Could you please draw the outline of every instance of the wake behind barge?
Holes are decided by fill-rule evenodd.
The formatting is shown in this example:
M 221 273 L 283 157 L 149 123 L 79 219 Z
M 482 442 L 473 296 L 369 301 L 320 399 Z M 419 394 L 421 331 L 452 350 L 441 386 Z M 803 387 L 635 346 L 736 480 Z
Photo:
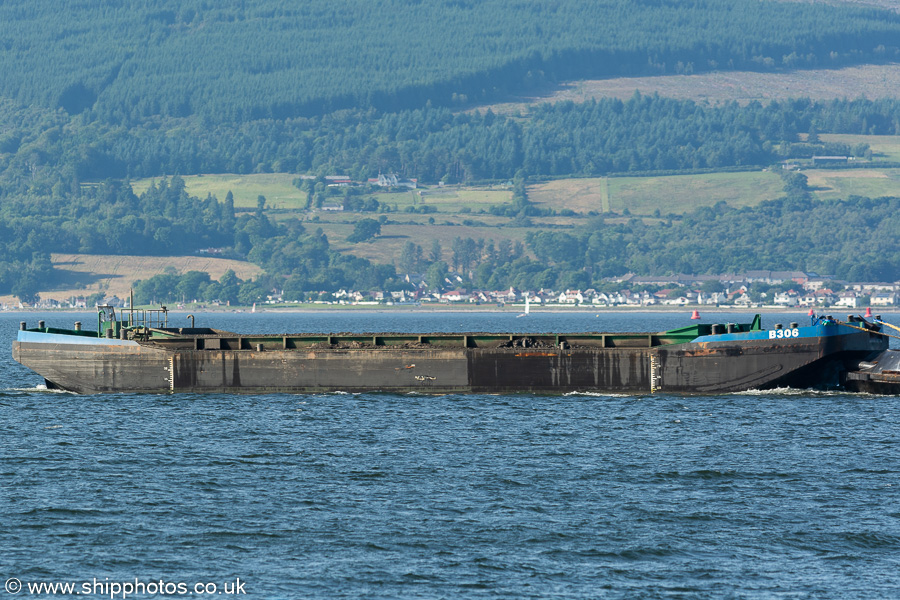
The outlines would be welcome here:
M 788 386 L 805 388 L 836 386 L 862 363 L 887 349 L 888 341 L 878 324 L 856 317 L 849 323 L 817 318 L 811 325 L 763 329 L 759 314 L 748 324 L 703 324 L 657 333 L 498 334 L 494 333 L 241 335 L 212 328 L 169 328 L 167 311 L 128 311 L 119 318 L 111 307 L 100 307 L 97 331 L 57 329 L 43 326 L 28 330 L 23 323 L 13 347 L 13 358 L 45 378 L 48 387 L 80 393 L 123 392 L 237 392 L 241 393 L 310 392 L 537 393 L 599 392 L 604 393 L 719 393 Z

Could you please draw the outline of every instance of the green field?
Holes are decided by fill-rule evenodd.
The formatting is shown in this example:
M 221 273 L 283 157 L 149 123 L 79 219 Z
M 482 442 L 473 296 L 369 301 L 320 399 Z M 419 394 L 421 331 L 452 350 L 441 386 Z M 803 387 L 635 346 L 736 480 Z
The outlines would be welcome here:
M 831 134 L 820 134 L 820 139 L 826 142 L 843 143 L 852 147 L 860 143 L 868 144 L 873 153 L 872 160 L 877 161 L 900 162 L 900 136 L 878 135 Z
M 236 208 L 255 209 L 258 195 L 266 196 L 269 208 L 280 210 L 273 216 L 277 219 L 296 217 L 304 221 L 309 232 L 321 227 L 336 250 L 384 263 L 396 262 L 404 244 L 411 241 L 422 246 L 427 255 L 435 238 L 442 244 L 445 260 L 450 260 L 452 242 L 455 237 L 493 240 L 496 245 L 502 240 L 524 241 L 526 233 L 550 226 L 569 228 L 585 224 L 584 216 L 591 212 L 622 215 L 626 211 L 651 223 L 656 221 L 652 216 L 658 208 L 661 215 L 682 214 L 723 201 L 732 207 L 751 206 L 783 195 L 783 182 L 778 173 L 769 171 L 668 176 L 567 179 L 531 185 L 528 189 L 529 200 L 540 208 L 569 209 L 582 216 L 533 217 L 532 228 L 514 227 L 510 217 L 481 213 L 494 206 L 512 202 L 512 191 L 503 186 L 470 188 L 452 187 L 374 194 L 378 201 L 398 210 L 385 215 L 390 221 L 383 226 L 381 235 L 371 242 L 351 244 L 346 241 L 358 219 L 379 218 L 379 214 L 336 211 L 304 211 L 306 195 L 291 184 L 296 174 L 207 175 L 184 178 L 189 194 L 205 197 L 208 192 L 222 200 L 229 190 L 234 194 Z M 822 199 L 845 198 L 852 194 L 874 197 L 900 194 L 900 169 L 811 169 L 803 171 L 816 195 Z M 868 136 L 827 136 L 848 144 L 869 143 L 875 152 L 900 159 L 900 137 Z M 436 206 L 437 213 L 405 213 L 406 207 L 424 205 Z M 133 182 L 134 190 L 139 193 L 149 187 L 151 179 Z M 327 204 L 339 204 L 340 196 L 329 197 Z
M 255 209 L 259 195 L 266 196 L 268 208 L 292 210 L 303 209 L 306 204 L 306 194 L 292 184 L 298 175 L 284 173 L 242 175 L 234 174 L 210 174 L 182 177 L 189 194 L 203 198 L 209 193 L 223 201 L 229 190 L 233 194 L 236 208 Z M 435 206 L 438 212 L 452 214 L 466 208 L 475 213 L 482 209 L 487 210 L 490 206 L 511 203 L 513 193 L 503 185 L 494 187 L 462 188 L 453 187 L 412 190 L 404 192 L 383 192 L 372 194 L 379 202 L 402 211 L 409 206 L 430 205 Z M 149 178 L 132 181 L 132 188 L 137 195 L 147 190 L 152 182 L 158 182 L 162 178 Z M 325 205 L 339 205 L 343 199 L 340 194 L 327 198 Z
M 768 171 L 748 172 L 650 177 L 620 177 L 575 179 L 561 180 L 533 186 L 529 190 L 529 198 L 534 202 L 559 210 L 567 208 L 583 214 L 592 211 L 621 213 L 627 210 L 634 215 L 652 215 L 657 208 L 663 214 L 682 214 L 703 206 L 711 206 L 723 201 L 734 207 L 755 205 L 763 201 L 780 197 L 784 184 L 778 174 Z
M 612 212 L 622 212 L 627 209 L 634 214 L 651 214 L 658 208 L 662 214 L 682 214 L 703 206 L 712 206 L 721 201 L 733 207 L 750 206 L 782 196 L 783 182 L 777 173 L 766 171 L 749 172 L 653 177 L 633 177 L 611 178 L 609 186 L 609 202 Z
M 306 194 L 294 186 L 291 182 L 298 176 L 284 173 L 243 175 L 231 174 L 212 174 L 182 177 L 189 195 L 205 198 L 209 193 L 223 201 L 230 190 L 233 195 L 236 208 L 256 208 L 259 194 L 267 198 L 267 207 L 281 209 L 298 209 L 306 206 Z M 148 189 L 152 182 L 161 180 L 159 178 L 137 180 L 131 183 L 135 193 L 139 194 Z
M 481 210 L 488 210 L 490 206 L 511 203 L 512 199 L 512 191 L 498 186 L 494 188 L 473 188 L 451 187 L 440 188 L 436 187 L 404 192 L 381 192 L 373 195 L 380 203 L 395 208 L 402 213 L 407 207 L 425 205 L 434 206 L 438 213 L 452 214 L 457 213 L 462 209 L 467 209 L 471 212 L 477 212 Z
M 352 224 L 336 223 L 320 223 L 315 226 L 321 227 L 331 243 L 334 249 L 378 262 L 385 263 L 396 262 L 401 253 L 402 247 L 408 242 L 413 242 L 421 246 L 427 257 L 436 238 L 443 248 L 443 260 L 450 262 L 452 254 L 451 244 L 456 237 L 491 240 L 497 245 L 503 239 L 524 242 L 525 236 L 530 229 L 509 227 L 477 227 L 441 224 L 427 225 L 407 223 L 386 225 L 382 227 L 382 234 L 372 242 L 349 244 L 345 240 L 353 231 Z
M 813 169 L 802 171 L 808 177 L 808 184 L 819 198 L 824 200 L 835 199 L 845 199 L 852 195 L 874 198 L 885 196 L 900 196 L 900 169 L 876 169 Z

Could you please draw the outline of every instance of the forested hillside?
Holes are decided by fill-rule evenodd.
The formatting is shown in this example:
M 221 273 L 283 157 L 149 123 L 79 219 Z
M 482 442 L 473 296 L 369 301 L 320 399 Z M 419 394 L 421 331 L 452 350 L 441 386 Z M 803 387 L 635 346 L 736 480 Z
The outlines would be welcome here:
M 392 110 L 478 101 L 564 79 L 740 68 L 764 69 L 838 65 L 856 61 L 896 59 L 900 41 L 900 16 L 886 11 L 820 4 L 721 0 L 516 0 L 306 0 L 297 3 L 280 0 L 153 0 L 93 3 L 8 0 L 0 4 L 0 94 L 22 103 L 64 108 L 70 114 L 87 112 L 92 119 L 129 125 L 149 117 L 199 115 L 218 122 L 324 114 L 340 108 L 374 108 Z
M 756 264 L 774 269 L 814 271 L 853 281 L 891 281 L 900 276 L 900 257 L 895 250 L 896 231 L 900 230 L 900 198 L 856 198 L 822 204 L 801 193 L 749 208 L 733 209 L 725 205 L 699 209 L 679 220 L 670 219 L 654 227 L 635 217 L 623 223 L 606 223 L 602 217 L 593 218 L 574 231 L 541 231 L 529 234 L 524 247 L 482 239 L 457 238 L 446 253 L 448 260 L 437 259 L 429 249 L 408 241 L 396 264 L 425 274 L 430 285 L 438 289 L 451 272 L 463 277 L 462 286 L 493 290 L 516 286 L 519 290 L 609 288 L 602 278 L 631 272 L 653 274 L 692 273 L 719 274 L 741 272 Z M 410 289 L 391 265 L 378 266 L 330 251 L 327 239 L 294 223 L 272 227 L 265 239 L 250 235 L 255 247 L 250 253 L 270 274 L 242 290 L 207 281 L 204 290 L 196 290 L 197 274 L 159 276 L 138 286 L 139 297 L 143 302 L 173 300 L 182 297 L 184 287 L 193 281 L 198 299 L 240 301 L 247 305 L 264 297 L 266 289 L 282 289 L 286 300 L 306 299 L 311 292 L 351 289 L 367 291 L 378 288 Z M 244 221 L 245 230 L 272 226 L 258 217 Z
M 178 254 L 209 246 L 229 247 L 233 257 L 245 257 L 266 268 L 270 275 L 286 278 L 297 292 L 341 286 L 386 285 L 395 275 L 394 268 L 336 254 L 321 233 L 310 235 L 299 222 L 276 225 L 267 217 L 264 202 L 253 215 L 236 216 L 228 199 L 191 198 L 179 180 L 136 197 L 126 183 L 83 184 L 85 176 L 106 177 L 168 169 L 174 171 L 271 169 L 290 161 L 292 170 L 330 172 L 347 166 L 360 177 L 394 169 L 429 180 L 601 174 L 612 172 L 683 171 L 768 164 L 782 158 L 827 153 L 863 153 L 863 148 L 800 141 L 801 132 L 900 133 L 900 101 L 798 102 L 713 107 L 655 97 L 636 96 L 627 102 L 614 100 L 541 106 L 530 119 L 474 113 L 455 114 L 436 108 L 394 114 L 356 113 L 285 122 L 255 122 L 245 126 L 247 134 L 230 139 L 223 127 L 206 136 L 141 129 L 125 130 L 81 122 L 67 123 L 60 113 L 25 110 L 11 111 L 5 136 L 0 144 L 0 251 L 5 258 L 0 274 L 0 292 L 29 296 L 54 279 L 45 252 Z M 705 245 L 632 245 L 628 256 L 614 252 L 591 266 L 564 261 L 540 281 L 564 283 L 568 273 L 581 270 L 580 279 L 627 269 L 656 274 L 690 265 L 698 271 L 745 267 L 801 268 L 801 264 L 825 264 L 844 276 L 863 270 L 889 278 L 900 278 L 900 257 L 886 244 L 877 253 L 877 266 L 863 260 L 856 271 L 832 252 L 836 249 L 858 258 L 860 249 L 833 245 L 828 234 L 793 248 L 792 253 L 770 250 L 770 240 L 751 237 L 759 248 L 746 244 L 729 254 L 697 252 Z M 849 208 L 837 205 L 814 213 L 827 216 L 849 241 L 871 241 L 865 222 L 846 218 Z M 526 199 L 499 213 L 526 220 L 533 209 Z M 641 227 L 629 233 L 659 240 L 662 232 Z M 521 277 L 496 265 L 508 278 L 490 281 L 505 285 Z M 671 262 L 671 256 L 692 256 L 698 260 Z M 689 239 L 690 229 L 679 228 L 677 237 Z M 742 215 L 747 223 L 760 223 L 755 215 Z M 788 191 L 803 192 L 803 182 Z
M 538 106 L 527 118 L 470 112 L 456 114 L 445 108 L 429 108 L 392 113 L 373 111 L 344 111 L 323 117 L 282 120 L 261 120 L 227 126 L 210 126 L 192 118 L 167 120 L 167 128 L 149 124 L 128 129 L 71 119 L 60 112 L 0 106 L 0 196 L 14 194 L 52 195 L 60 198 L 79 191 L 79 182 L 128 177 L 137 178 L 171 174 L 279 172 L 327 174 L 341 172 L 360 180 L 390 171 L 428 183 L 510 179 L 520 172 L 531 177 L 557 177 L 622 173 L 764 166 L 781 159 L 826 154 L 849 154 L 852 148 L 799 144 L 799 136 L 808 132 L 900 135 L 900 100 L 811 102 L 803 99 L 766 104 L 707 106 L 690 101 L 636 95 L 626 102 L 608 99 L 578 104 L 568 102 Z
M 262 197 L 256 211 L 236 214 L 229 198 L 192 198 L 177 177 L 136 197 L 128 178 L 214 173 L 347 174 L 358 181 L 390 171 L 425 183 L 516 180 L 515 203 L 491 211 L 521 226 L 540 213 L 525 194 L 526 179 L 631 173 L 676 173 L 703 170 L 760 168 L 781 160 L 824 153 L 865 155 L 866 148 L 814 142 L 816 133 L 900 134 L 900 101 L 794 101 L 713 106 L 651 96 L 538 106 L 525 114 L 500 115 L 473 109 L 473 104 L 572 78 L 746 68 L 764 70 L 895 60 L 900 56 L 900 16 L 890 12 L 817 3 L 735 2 L 728 0 L 561 0 L 551 3 L 528 0 L 385 0 L 214 2 L 203 0 L 49 4 L 12 0 L 0 3 L 0 290 L 28 298 L 55 279 L 48 252 L 174 255 L 213 245 L 267 269 L 266 284 L 299 292 L 340 286 L 399 286 L 394 267 L 335 252 L 323 232 L 310 227 L 311 212 L 274 217 Z M 472 260 L 449 266 L 481 278 L 503 287 L 540 268 L 542 280 L 558 286 L 626 269 L 652 273 L 685 267 L 661 256 L 679 248 L 673 237 L 668 247 L 632 245 L 627 257 L 611 246 L 586 262 L 556 256 L 534 263 L 523 249 L 494 260 L 484 239 L 472 240 Z M 691 262 L 695 269 L 799 267 L 830 251 L 822 235 L 789 252 L 749 251 Z M 842 217 L 859 203 L 830 207 L 849 239 L 865 238 L 864 224 Z M 619 232 L 631 239 L 670 239 L 661 225 L 646 234 L 640 219 Z M 900 278 L 900 257 L 888 250 L 873 273 Z M 325 182 L 304 184 L 310 210 L 320 206 Z M 566 232 L 565 246 L 591 244 L 598 231 Z M 348 193 L 345 206 L 386 207 Z M 848 275 L 852 267 L 836 257 L 823 265 Z M 531 236 L 527 251 L 538 257 L 540 236 Z M 443 260 L 437 257 L 416 267 L 440 269 Z M 676 219 L 668 231 L 690 237 Z M 716 213 L 717 222 L 730 226 L 725 210 Z M 802 184 L 787 192 L 803 195 Z

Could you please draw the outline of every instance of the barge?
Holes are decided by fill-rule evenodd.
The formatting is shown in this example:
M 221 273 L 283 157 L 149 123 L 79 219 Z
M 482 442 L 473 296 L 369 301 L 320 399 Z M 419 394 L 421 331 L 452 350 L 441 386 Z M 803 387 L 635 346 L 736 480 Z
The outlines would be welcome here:
M 764 328 L 758 314 L 749 323 L 702 324 L 656 333 L 420 333 L 248 335 L 194 326 L 187 328 L 170 327 L 167 310 L 130 310 L 118 315 L 112 307 L 99 307 L 96 331 L 50 328 L 41 321 L 35 329 L 22 324 L 13 348 L 13 358 L 44 378 L 48 387 L 80 393 L 130 392 L 135 393 L 219 392 L 246 393 L 390 392 L 395 393 L 554 393 L 584 392 L 645 394 L 657 392 L 703 394 L 783 387 L 837 387 L 864 362 L 887 350 L 888 341 L 879 324 L 854 316 L 846 324 L 830 318 L 814 318 L 810 325 Z

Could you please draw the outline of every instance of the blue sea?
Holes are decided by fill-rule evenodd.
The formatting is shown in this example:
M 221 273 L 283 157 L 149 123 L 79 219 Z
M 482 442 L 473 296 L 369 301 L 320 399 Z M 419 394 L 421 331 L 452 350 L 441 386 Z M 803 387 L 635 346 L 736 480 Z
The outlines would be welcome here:
M 308 395 L 77 395 L 45 391 L 40 378 L 12 360 L 10 347 L 20 320 L 68 328 L 76 320 L 93 323 L 92 313 L 0 314 L 0 576 L 7 596 L 129 598 L 214 595 L 269 599 L 537 598 L 542 599 L 641 598 L 900 598 L 900 397 L 790 390 L 703 396 L 574 394 L 561 396 L 336 394 Z M 436 313 L 409 311 L 197 314 L 197 324 L 242 332 L 508 331 L 547 332 L 663 330 L 690 324 L 688 314 L 533 313 L 524 319 L 510 313 Z M 804 312 L 764 316 L 764 324 L 806 320 Z M 76 591 L 51 593 L 37 585 L 71 583 Z M 715 315 L 715 321 L 749 321 L 745 315 Z M 173 314 L 172 323 L 188 325 L 184 314 Z

